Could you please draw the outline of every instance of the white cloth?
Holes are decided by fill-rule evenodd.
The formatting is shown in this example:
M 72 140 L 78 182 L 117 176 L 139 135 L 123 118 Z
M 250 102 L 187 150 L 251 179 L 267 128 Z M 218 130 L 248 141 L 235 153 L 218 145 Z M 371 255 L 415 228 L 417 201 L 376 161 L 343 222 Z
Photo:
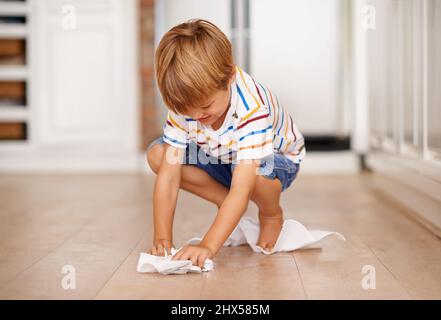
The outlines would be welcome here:
M 157 256 L 145 253 L 141 253 L 139 258 L 137 267 L 137 271 L 141 273 L 156 273 L 156 272 L 164 274 L 176 274 L 195 273 L 199 273 L 203 271 L 211 271 L 214 266 L 212 259 L 206 259 L 204 265 L 202 269 L 198 266 L 194 266 L 190 260 L 171 260 L 172 256 L 174 256 L 180 249 L 171 248 L 171 255 L 161 256 Z
M 318 230 L 309 230 L 297 221 L 290 219 L 284 221 L 280 235 L 273 249 L 268 251 L 256 245 L 259 235 L 260 228 L 257 220 L 250 217 L 245 217 L 240 220 L 238 225 L 224 244 L 224 246 L 239 246 L 247 243 L 255 253 L 271 254 L 279 252 L 287 252 L 299 249 L 316 248 L 320 248 L 320 243 L 329 236 L 334 235 L 345 242 L 344 236 L 337 232 Z M 195 272 L 210 271 L 214 269 L 214 262 L 210 259 L 206 259 L 203 269 L 197 266 L 193 266 L 191 260 L 178 260 L 172 261 L 170 256 L 156 256 L 144 253 L 141 253 L 138 262 L 137 271 L 145 273 L 158 272 L 164 274 L 184 274 L 188 272 Z M 197 244 L 203 239 L 198 237 L 187 240 L 187 244 Z M 180 250 L 172 249 L 172 256 Z
M 245 217 L 240 220 L 238 225 L 224 244 L 224 246 L 238 246 L 249 243 L 248 244 L 254 252 L 258 253 L 271 254 L 279 252 L 287 252 L 302 249 L 320 248 L 320 242 L 330 235 L 334 235 L 345 242 L 344 236 L 337 232 L 318 230 L 309 230 L 298 221 L 291 219 L 284 220 L 283 226 L 278 239 L 272 250 L 268 251 L 259 246 L 256 245 L 260 231 L 260 227 L 258 221 L 251 217 Z M 191 244 L 198 243 L 202 238 L 192 238 L 186 243 Z

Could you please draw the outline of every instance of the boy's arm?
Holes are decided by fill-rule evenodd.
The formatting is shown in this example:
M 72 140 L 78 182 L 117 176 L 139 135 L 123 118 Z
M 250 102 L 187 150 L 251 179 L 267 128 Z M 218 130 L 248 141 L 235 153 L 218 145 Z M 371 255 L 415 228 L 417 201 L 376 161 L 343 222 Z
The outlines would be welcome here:
M 236 167 L 233 173 L 232 183 L 228 194 L 221 206 L 215 219 L 212 225 L 201 242 L 201 245 L 209 248 L 214 257 L 237 225 L 248 206 L 249 201 L 253 193 L 254 189 L 259 161 L 249 161 L 240 161 Z
M 176 160 L 182 159 L 185 154 L 185 149 L 180 149 L 167 144 L 165 144 L 164 154 L 157 176 L 154 188 L 153 207 L 154 229 L 154 235 L 153 240 L 165 239 L 170 241 L 172 244 L 173 238 L 173 224 L 174 214 L 176 206 L 181 179 L 181 174 L 182 164 Z

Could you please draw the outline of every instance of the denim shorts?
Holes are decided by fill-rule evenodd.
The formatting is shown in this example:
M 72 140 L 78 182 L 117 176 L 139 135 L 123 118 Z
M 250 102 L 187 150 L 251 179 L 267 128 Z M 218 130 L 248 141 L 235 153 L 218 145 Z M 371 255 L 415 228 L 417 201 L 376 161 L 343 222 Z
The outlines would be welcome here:
M 221 162 L 216 158 L 201 151 L 199 146 L 193 142 L 191 142 L 187 145 L 184 165 L 194 165 L 208 173 L 211 177 L 226 187 L 230 188 L 232 179 L 232 175 L 236 164 L 233 163 L 229 164 Z M 295 163 L 282 154 L 278 153 L 274 153 L 271 155 L 263 158 L 260 165 L 259 174 L 269 179 L 279 179 L 281 183 L 283 191 L 289 187 L 297 176 L 299 170 L 300 164 Z M 155 145 L 158 144 L 166 144 L 162 137 L 159 137 L 148 146 L 147 151 Z M 189 152 L 189 150 L 195 150 L 198 152 Z

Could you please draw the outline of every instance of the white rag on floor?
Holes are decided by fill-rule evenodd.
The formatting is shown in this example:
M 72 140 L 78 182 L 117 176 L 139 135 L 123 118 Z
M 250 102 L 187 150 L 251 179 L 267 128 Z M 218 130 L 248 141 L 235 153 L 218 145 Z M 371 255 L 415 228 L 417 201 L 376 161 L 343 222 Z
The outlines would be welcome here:
M 137 267 L 137 271 L 143 273 L 153 273 L 172 274 L 199 273 L 203 271 L 211 271 L 215 265 L 211 259 L 206 259 L 204 265 L 202 269 L 198 266 L 194 266 L 190 260 L 171 260 L 172 256 L 174 256 L 180 249 L 171 248 L 171 255 L 161 256 L 157 256 L 145 253 L 141 253 L 139 258 Z
M 334 235 L 342 240 L 346 240 L 340 233 L 336 232 L 317 230 L 309 230 L 297 221 L 290 219 L 285 220 L 279 237 L 273 249 L 268 251 L 256 245 L 259 235 L 259 224 L 257 220 L 251 217 L 245 217 L 240 220 L 238 225 L 224 244 L 224 246 L 239 246 L 248 243 L 254 252 L 268 254 L 272 254 L 278 252 L 287 252 L 299 249 L 314 248 L 320 248 L 320 242 L 327 236 Z M 214 264 L 211 259 L 206 259 L 203 269 L 197 266 L 193 266 L 191 260 L 171 260 L 171 257 L 181 249 L 171 249 L 172 256 L 156 256 L 144 253 L 140 253 L 137 269 L 138 272 L 148 273 L 157 272 L 164 274 L 184 274 L 190 272 L 200 272 L 213 270 Z M 193 238 L 187 241 L 187 244 L 198 244 L 203 238 Z

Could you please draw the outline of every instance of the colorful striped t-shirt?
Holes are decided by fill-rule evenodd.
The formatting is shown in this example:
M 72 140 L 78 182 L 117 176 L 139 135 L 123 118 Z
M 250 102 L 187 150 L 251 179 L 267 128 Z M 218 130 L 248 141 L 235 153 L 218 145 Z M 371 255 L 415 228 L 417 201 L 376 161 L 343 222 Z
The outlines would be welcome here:
M 163 138 L 165 142 L 178 148 L 186 148 L 189 142 L 193 141 L 208 155 L 214 156 L 225 163 L 230 163 L 245 159 L 260 159 L 275 152 L 283 154 L 295 163 L 300 163 L 306 154 L 304 139 L 290 115 L 273 92 L 269 88 L 258 82 L 240 68 L 236 66 L 236 77 L 231 86 L 231 103 L 223 124 L 216 130 L 197 121 L 188 116 L 175 113 L 169 109 L 166 122 L 163 126 L 164 133 Z

